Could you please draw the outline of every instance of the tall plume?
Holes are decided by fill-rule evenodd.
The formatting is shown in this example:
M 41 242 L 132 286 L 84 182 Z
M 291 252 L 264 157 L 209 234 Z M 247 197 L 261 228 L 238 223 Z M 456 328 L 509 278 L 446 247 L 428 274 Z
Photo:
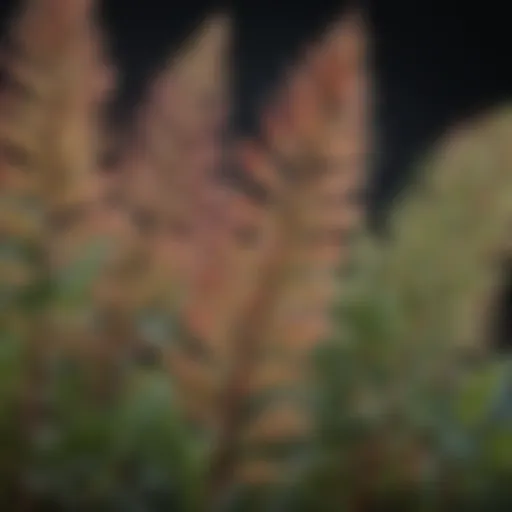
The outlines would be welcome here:
M 168 356 L 169 365 L 181 391 L 185 409 L 196 420 L 209 423 L 217 432 L 217 447 L 212 464 L 212 496 L 219 497 L 235 477 L 248 480 L 275 476 L 282 468 L 265 458 L 255 459 L 253 449 L 300 438 L 308 431 L 308 414 L 291 400 L 282 399 L 282 393 L 297 391 L 307 378 L 309 354 L 330 331 L 330 305 L 336 292 L 335 272 L 347 256 L 349 235 L 359 222 L 362 207 L 359 202 L 366 148 L 364 115 L 366 107 L 364 58 L 365 46 L 360 16 L 353 14 L 337 25 L 292 74 L 264 117 L 261 140 L 242 141 L 232 157 L 232 164 L 237 167 L 240 187 L 225 190 L 224 208 L 204 250 L 208 258 L 194 281 L 183 311 L 183 334 Z
M 442 350 L 453 353 L 468 352 L 475 355 L 485 352 L 493 301 L 505 277 L 504 268 L 509 247 L 512 204 L 508 190 L 511 170 L 511 155 L 508 149 L 512 126 L 510 108 L 497 110 L 459 126 L 444 137 L 431 157 L 423 163 L 421 180 L 416 188 L 403 200 L 395 204 L 390 221 L 390 242 L 385 249 L 385 272 L 387 285 L 394 290 L 403 308 L 407 324 L 403 332 L 404 342 L 411 347 L 427 346 L 433 355 Z M 433 340 L 438 340 L 437 352 L 432 349 Z
M 0 91 L 0 163 L 1 191 L 4 196 L 23 198 L 29 197 L 42 208 L 41 221 L 57 202 L 63 198 L 71 176 L 75 175 L 89 157 L 89 148 L 84 148 L 82 154 L 72 155 L 67 149 L 63 136 L 69 120 L 62 119 L 67 112 L 62 105 L 70 100 L 71 91 L 75 92 L 75 87 L 69 87 L 69 82 L 75 79 L 72 70 L 77 44 L 83 36 L 92 4 L 83 0 L 64 1 L 56 0 L 32 0 L 26 2 L 17 22 L 10 31 L 2 53 L 3 82 Z M 37 235 L 41 244 L 46 244 L 47 226 L 40 224 Z M 27 212 L 18 211 L 16 215 L 27 216 Z M 12 233 L 22 238 L 23 233 Z M 68 126 L 72 133 L 75 126 Z
M 103 112 L 115 84 L 112 69 L 103 51 L 102 36 L 92 12 L 86 18 L 71 47 L 67 62 L 62 71 L 60 97 L 54 104 L 55 110 L 53 120 L 48 124 L 46 144 L 52 175 L 44 178 L 49 188 L 46 196 L 52 203 L 50 220 L 52 232 L 56 234 L 59 241 L 55 248 L 55 256 L 66 259 L 76 256 L 93 238 L 102 234 L 113 234 L 120 224 L 115 212 L 109 211 L 103 201 L 105 186 L 99 173 L 103 124 Z
M 101 112 L 113 88 L 112 71 L 103 54 L 101 33 L 94 21 L 94 2 L 83 0 L 32 0 L 26 2 L 18 22 L 14 25 L 3 54 L 4 82 L 0 92 L 0 171 L 2 178 L 1 192 L 7 198 L 1 220 L 3 228 L 19 240 L 28 235 L 19 231 L 20 219 L 34 218 L 33 205 L 39 213 L 38 220 L 30 235 L 37 245 L 42 258 L 37 269 L 30 271 L 33 279 L 54 279 L 84 255 L 84 251 L 102 234 L 117 235 L 123 221 L 101 206 L 102 187 L 97 178 Z M 42 331 L 55 342 L 60 340 L 67 345 L 73 345 L 78 339 L 76 324 L 71 331 L 64 324 L 70 324 L 72 315 L 59 313 L 45 320 L 47 329 L 35 333 L 38 338 Z M 13 199 L 30 199 L 31 203 L 26 209 L 26 202 L 16 203 Z M 48 323 L 58 330 L 50 334 Z M 15 225 L 8 220 L 18 219 Z
M 39 166 L 44 150 L 44 138 L 51 116 L 51 110 L 59 93 L 63 60 L 70 50 L 70 44 L 81 24 L 83 11 L 87 8 L 86 2 L 49 0 L 41 1 L 26 1 L 18 22 L 14 24 L 2 53 L 3 81 L 1 95 L 2 176 L 4 188 L 9 185 L 28 188 L 30 182 L 34 187 L 37 180 L 30 171 Z
M 71 245 L 76 245 L 76 218 L 65 226 L 66 234 L 55 226 L 55 218 L 69 217 L 70 209 L 90 200 L 91 182 L 94 171 L 96 116 L 109 81 L 102 66 L 97 65 L 91 22 L 93 3 L 88 0 L 26 0 L 18 22 L 14 24 L 2 53 L 3 82 L 0 88 L 0 189 L 2 204 L 0 219 L 2 240 L 9 244 L 9 249 L 19 249 L 28 278 L 15 284 L 14 298 L 2 314 L 28 342 L 21 390 L 20 427 L 29 440 L 41 418 L 41 394 L 47 382 L 48 358 L 61 340 L 72 346 L 76 341 L 76 328 L 67 339 L 59 324 L 66 321 L 65 316 L 44 304 L 26 311 L 23 302 L 25 291 L 56 284 L 55 276 L 69 261 L 64 240 L 71 233 Z M 0 280 L 11 281 L 8 271 Z M 32 508 L 28 503 L 19 508 Z M 25 252 L 35 255 L 27 259 Z M 2 261 L 2 275 L 5 269 Z M 58 286 L 50 286 L 52 291 Z
M 231 21 L 226 14 L 216 14 L 207 18 L 192 37 L 169 62 L 166 69 L 156 78 L 138 113 L 135 128 L 121 157 L 120 175 L 127 205 L 133 220 L 152 256 L 152 266 L 162 285 L 169 282 L 162 278 L 166 274 L 180 291 L 185 294 L 187 280 L 195 267 L 202 221 L 205 217 L 206 202 L 210 200 L 212 186 L 223 160 L 223 149 L 229 115 L 228 111 Z
M 99 113 L 106 90 L 111 84 L 109 70 L 99 58 L 100 48 L 96 28 L 91 22 L 93 2 L 84 0 L 32 0 L 25 3 L 23 14 L 11 32 L 2 54 L 4 80 L 0 102 L 1 171 L 4 191 L 30 190 L 44 200 L 49 208 L 77 200 L 76 194 L 84 195 L 91 187 L 95 166 Z

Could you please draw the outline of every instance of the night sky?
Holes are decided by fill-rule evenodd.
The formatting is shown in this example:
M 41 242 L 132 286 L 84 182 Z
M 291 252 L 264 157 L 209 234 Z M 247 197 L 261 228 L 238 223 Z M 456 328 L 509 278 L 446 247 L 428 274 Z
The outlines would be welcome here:
M 367 11 L 373 36 L 374 68 L 374 85 L 377 96 L 376 113 L 377 141 L 375 151 L 373 208 L 375 217 L 381 218 L 382 207 L 402 183 L 415 160 L 451 124 L 483 109 L 506 100 L 512 92 L 512 65 L 509 61 L 510 48 L 509 35 L 510 25 L 506 2 L 491 1 L 481 2 L 472 7 L 461 0 L 361 0 Z M 309 0 L 298 3 L 260 0 L 246 0 L 230 4 L 237 21 L 236 48 L 237 78 L 236 125 L 240 131 L 249 132 L 254 128 L 257 108 L 266 93 L 276 85 L 280 73 L 305 43 L 313 39 L 343 6 L 341 1 Z M 121 79 L 121 94 L 116 110 L 121 117 L 129 116 L 131 107 L 140 96 L 151 73 L 208 12 L 227 5 L 220 2 L 153 0 L 107 0 L 103 2 L 104 22 L 110 34 L 113 53 L 120 67 Z M 0 5 L 0 19 L 5 23 L 14 1 L 1 0 Z

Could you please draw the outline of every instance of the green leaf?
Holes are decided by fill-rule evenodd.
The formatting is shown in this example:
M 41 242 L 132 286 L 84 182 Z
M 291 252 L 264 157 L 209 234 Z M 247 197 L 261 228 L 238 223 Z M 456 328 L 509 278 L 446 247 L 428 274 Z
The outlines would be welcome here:
M 469 426 L 476 426 L 486 421 L 491 415 L 496 398 L 497 398 L 503 382 L 507 377 L 507 367 L 499 364 L 490 364 L 484 368 L 474 372 L 468 379 L 460 392 L 456 406 L 456 415 L 463 424 Z
M 61 306 L 66 307 L 73 305 L 81 304 L 87 297 L 95 278 L 98 274 L 106 260 L 111 246 L 109 240 L 99 240 L 89 245 L 82 256 L 64 268 L 59 270 L 53 277 L 55 284 L 55 299 Z

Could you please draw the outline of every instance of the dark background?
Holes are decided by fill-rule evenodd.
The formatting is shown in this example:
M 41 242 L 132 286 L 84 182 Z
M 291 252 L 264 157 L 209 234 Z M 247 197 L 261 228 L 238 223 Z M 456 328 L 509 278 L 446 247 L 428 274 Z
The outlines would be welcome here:
M 509 35 L 510 24 L 506 2 L 489 0 L 472 6 L 460 0 L 361 0 L 359 4 L 367 11 L 373 38 L 374 68 L 374 86 L 377 94 L 376 115 L 377 138 L 375 152 L 373 189 L 371 203 L 373 220 L 381 220 L 390 197 L 399 189 L 416 159 L 451 124 L 485 108 L 506 100 L 512 91 L 512 65 L 509 61 L 510 50 Z M 110 42 L 121 73 L 121 95 L 115 110 L 120 119 L 129 116 L 131 107 L 139 98 L 150 75 L 208 12 L 220 7 L 229 7 L 237 20 L 236 49 L 237 79 L 236 127 L 241 131 L 249 132 L 254 128 L 257 109 L 265 94 L 275 86 L 281 70 L 291 61 L 303 45 L 320 33 L 322 29 L 344 6 L 344 1 L 306 0 L 296 3 L 291 1 L 243 0 L 229 4 L 222 2 L 151 0 L 104 0 L 102 4 L 103 18 L 111 38 Z M 17 1 L 1 0 L 0 5 L 0 20 L 3 26 Z

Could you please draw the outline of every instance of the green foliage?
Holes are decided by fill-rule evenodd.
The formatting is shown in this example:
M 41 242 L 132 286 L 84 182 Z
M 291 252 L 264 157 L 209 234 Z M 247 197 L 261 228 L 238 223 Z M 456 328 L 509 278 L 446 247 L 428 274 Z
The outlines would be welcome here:
M 333 315 L 338 324 L 332 339 L 318 348 L 313 357 L 314 373 L 307 389 L 271 389 L 248 402 L 243 414 L 248 423 L 271 403 L 306 402 L 315 425 L 307 441 L 244 446 L 249 455 L 263 461 L 286 459 L 292 463 L 281 485 L 233 487 L 219 512 L 284 512 L 512 510 L 512 361 L 504 357 L 498 360 L 482 349 L 489 303 L 504 278 L 497 261 L 505 250 L 512 217 L 512 161 L 507 151 L 512 137 L 511 112 L 505 110 L 436 153 L 423 164 L 422 179 L 392 211 L 389 240 L 363 236 L 354 249 L 351 270 L 340 278 L 341 297 Z M 63 268 L 50 265 L 51 239 L 43 205 L 32 198 L 1 195 L 0 200 L 0 510 L 33 511 L 208 512 L 209 465 L 214 452 L 211 437 L 191 429 L 181 416 L 170 375 L 158 357 L 143 365 L 129 350 L 116 352 L 102 374 L 104 359 L 89 357 L 98 347 L 62 342 L 61 329 L 71 337 L 103 331 L 92 289 L 110 251 L 109 240 L 91 240 L 78 259 Z M 184 337 L 174 313 L 157 301 L 135 312 L 121 331 L 158 355 L 164 346 Z
M 445 323 L 421 323 L 421 314 L 433 315 L 436 294 L 427 288 L 437 283 L 411 271 L 417 263 L 407 243 L 384 243 L 364 235 L 355 247 L 350 272 L 343 276 L 342 293 L 335 313 L 339 326 L 336 335 L 315 353 L 315 384 L 306 396 L 312 400 L 316 429 L 308 442 L 286 447 L 286 454 L 294 463 L 284 485 L 233 489 L 223 511 L 316 511 L 389 510 L 422 511 L 507 509 L 512 501 L 508 484 L 512 475 L 512 360 L 482 358 L 473 363 L 460 357 Z M 35 510 L 89 510 L 122 511 L 201 510 L 211 444 L 184 423 L 175 404 L 171 382 L 165 370 L 157 364 L 147 368 L 132 361 L 124 362 L 123 382 L 114 395 L 101 400 L 91 387 L 85 367 L 75 358 L 60 353 L 47 358 L 44 386 L 38 390 L 44 412 L 28 430 L 21 410 L 28 371 L 31 330 L 42 311 L 71 315 L 90 307 L 89 287 L 109 248 L 98 242 L 61 273 L 44 274 L 44 254 L 38 241 L 13 237 L 2 240 L 2 263 L 14 257 L 36 271 L 37 280 L 9 287 L 2 281 L 3 309 L 0 338 L 0 505 L 4 510 L 19 510 L 26 499 Z M 152 346 L 160 347 L 173 332 L 173 318 L 161 312 L 141 311 L 140 333 Z M 262 457 L 281 457 L 283 453 L 268 449 Z M 392 264 L 392 258 L 400 258 L 400 265 Z M 21 329 L 19 319 L 26 319 Z
M 346 282 L 346 292 L 340 303 L 340 335 L 320 348 L 316 355 L 316 408 L 317 430 L 309 445 L 303 450 L 300 469 L 288 487 L 272 494 L 271 503 L 279 503 L 278 510 L 322 511 L 355 510 L 483 510 L 492 504 L 502 511 L 512 503 L 512 495 L 506 483 L 512 477 L 512 454 L 510 450 L 512 435 L 512 360 L 483 360 L 473 366 L 457 358 L 448 359 L 445 351 L 416 347 L 408 353 L 398 341 L 405 328 L 406 316 L 379 277 L 381 261 L 371 240 L 365 240 L 356 256 L 358 262 Z
M 165 370 L 157 367 L 146 368 L 128 361 L 122 384 L 113 396 L 101 399 L 91 385 L 88 367 L 69 352 L 52 350 L 39 361 L 43 368 L 44 379 L 37 389 L 27 388 L 31 381 L 32 342 L 43 343 L 52 333 L 37 330 L 42 319 L 67 318 L 81 314 L 92 307 L 91 286 L 109 251 L 103 242 L 92 242 L 79 258 L 66 268 L 49 271 L 41 238 L 26 241 L 21 232 L 2 239 L 1 264 L 6 271 L 1 283 L 3 303 L 0 326 L 0 506 L 3 510 L 21 510 L 26 502 L 35 510 L 197 510 L 206 454 L 204 443 L 187 431 L 176 410 L 171 383 Z M 14 261 L 32 271 L 32 280 L 8 282 L 9 265 Z M 27 418 L 24 411 L 28 391 L 39 406 L 36 418 Z M 16 211 L 23 216 L 26 210 Z
M 167 375 L 161 370 L 132 368 L 124 385 L 114 399 L 105 403 L 93 395 L 79 363 L 63 356 L 51 362 L 51 370 L 41 394 L 45 411 L 27 435 L 19 413 L 20 395 L 26 370 L 19 343 L 4 337 L 1 344 L 0 363 L 1 370 L 0 387 L 1 474 L 0 501 L 3 509 L 9 510 L 18 487 L 30 498 L 37 510 L 47 506 L 54 510 L 196 510 L 205 466 L 205 451 L 197 438 L 191 436 L 175 412 L 172 391 Z M 20 458 L 24 465 L 19 467 Z
M 194 492 L 200 478 L 201 460 L 198 446 L 191 444 L 186 432 L 173 412 L 172 397 L 168 383 L 163 373 L 134 371 L 129 382 L 116 402 L 105 408 L 84 400 L 84 394 L 74 372 L 68 372 L 67 382 L 57 381 L 51 398 L 54 402 L 55 415 L 53 421 L 41 428 L 33 442 L 31 464 L 29 470 L 30 480 L 35 490 L 47 495 L 65 509 L 142 510 L 178 509 L 191 510 L 196 498 Z

